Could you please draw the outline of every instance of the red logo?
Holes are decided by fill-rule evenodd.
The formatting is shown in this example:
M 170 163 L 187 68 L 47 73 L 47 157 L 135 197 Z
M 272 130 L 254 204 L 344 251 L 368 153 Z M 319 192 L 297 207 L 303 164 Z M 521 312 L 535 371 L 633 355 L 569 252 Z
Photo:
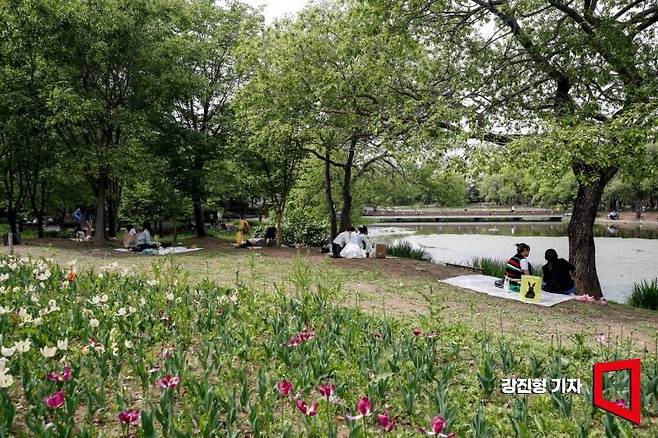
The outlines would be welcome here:
M 641 363 L 640 359 L 631 359 L 605 363 L 598 363 L 593 365 L 593 405 L 636 424 L 640 424 L 641 420 Z M 603 382 L 605 373 L 628 370 L 630 374 L 630 409 L 608 400 L 604 396 Z

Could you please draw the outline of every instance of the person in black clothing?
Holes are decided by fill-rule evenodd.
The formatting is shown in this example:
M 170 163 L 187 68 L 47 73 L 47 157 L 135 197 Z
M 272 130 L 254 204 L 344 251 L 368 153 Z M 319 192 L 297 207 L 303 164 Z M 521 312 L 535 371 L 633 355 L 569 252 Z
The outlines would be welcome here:
M 543 284 L 542 289 L 547 292 L 570 295 L 576 293 L 575 284 L 573 278 L 575 271 L 575 267 L 565 259 L 559 258 L 557 252 L 553 249 L 548 249 L 545 253 L 545 258 L 547 262 L 543 267 Z

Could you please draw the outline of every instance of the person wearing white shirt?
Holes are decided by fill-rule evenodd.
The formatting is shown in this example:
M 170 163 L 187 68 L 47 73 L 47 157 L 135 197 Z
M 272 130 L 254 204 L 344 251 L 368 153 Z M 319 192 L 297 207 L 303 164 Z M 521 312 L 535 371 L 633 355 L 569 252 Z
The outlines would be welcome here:
M 366 253 L 362 245 L 363 244 L 362 235 L 355 231 L 353 227 L 351 227 L 353 231 L 350 232 L 350 236 L 347 245 L 341 250 L 340 255 L 341 257 L 350 259 L 353 258 L 366 258 Z
M 372 242 L 369 237 L 368 235 L 368 231 L 367 227 L 364 225 L 359 228 L 359 233 L 360 243 L 361 247 L 365 250 L 366 256 L 366 258 L 369 258 L 369 255 L 373 248 Z
M 140 252 L 146 249 L 153 249 L 157 248 L 157 244 L 152 241 L 151 234 L 151 229 L 150 222 L 146 221 L 143 225 L 143 229 L 141 233 L 137 236 L 137 250 Z
M 335 258 L 339 258 L 340 254 L 344 247 L 348 244 L 351 234 L 356 230 L 351 225 L 348 229 L 338 234 L 332 243 L 332 253 Z

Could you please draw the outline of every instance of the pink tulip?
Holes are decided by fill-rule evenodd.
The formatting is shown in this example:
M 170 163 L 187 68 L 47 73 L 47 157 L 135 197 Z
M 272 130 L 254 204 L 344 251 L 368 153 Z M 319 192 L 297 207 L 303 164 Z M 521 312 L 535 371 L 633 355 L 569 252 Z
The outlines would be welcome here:
M 122 424 L 135 425 L 139 424 L 140 418 L 140 410 L 134 409 L 126 410 L 119 413 L 118 418 Z
M 328 384 L 322 384 L 318 386 L 318 390 L 321 395 L 327 399 L 335 395 L 335 388 L 336 388 L 334 384 L 326 383 Z
M 426 429 L 422 428 L 419 429 L 421 433 L 430 436 L 436 435 L 443 436 L 442 433 L 445 427 L 445 420 L 442 416 L 437 416 L 432 419 L 430 425 L 430 429 L 428 432 Z M 451 434 L 445 437 L 449 437 L 454 436 L 454 434 Z
M 63 371 L 62 373 L 52 372 L 51 372 L 47 374 L 47 380 L 55 382 L 68 382 L 72 377 L 72 369 L 69 367 L 64 367 Z
M 64 392 L 62 389 L 58 389 L 55 393 L 45 398 L 44 402 L 46 406 L 53 409 L 62 407 L 64 405 L 66 397 Z
M 618 406 L 623 408 L 627 408 L 627 404 L 625 400 L 623 399 L 617 399 L 613 402 Z
M 424 333 L 423 332 L 420 328 L 416 327 L 415 329 L 414 327 L 413 334 L 415 336 L 420 336 Z
M 174 376 L 170 375 L 167 375 L 162 378 L 157 380 L 156 382 L 161 388 L 166 389 L 176 388 L 179 384 L 180 382 L 180 378 L 178 375 Z
M 288 346 L 296 347 L 309 340 L 313 339 L 315 336 L 315 331 L 311 331 L 306 329 L 301 332 L 292 336 L 288 342 Z
M 298 409 L 300 410 L 300 412 L 306 416 L 314 416 L 317 414 L 318 410 L 318 403 L 317 401 L 313 401 L 310 407 L 309 407 L 305 401 L 301 400 L 297 400 L 296 404 Z
M 277 388 L 282 397 L 286 397 L 290 394 L 293 388 L 293 386 L 291 382 L 287 380 L 283 380 L 277 384 Z
M 353 421 L 358 420 L 362 418 L 367 417 L 372 415 L 372 404 L 368 398 L 364 396 L 359 401 L 357 404 L 357 409 L 360 414 L 355 416 L 346 415 L 346 418 Z
M 72 368 L 70 367 L 64 367 L 62 374 L 60 374 L 60 380 L 63 382 L 68 382 L 72 377 Z
M 394 429 L 396 425 L 397 420 L 398 419 L 389 417 L 388 411 L 378 415 L 378 418 L 377 416 L 379 426 L 383 428 L 386 432 L 390 432 Z

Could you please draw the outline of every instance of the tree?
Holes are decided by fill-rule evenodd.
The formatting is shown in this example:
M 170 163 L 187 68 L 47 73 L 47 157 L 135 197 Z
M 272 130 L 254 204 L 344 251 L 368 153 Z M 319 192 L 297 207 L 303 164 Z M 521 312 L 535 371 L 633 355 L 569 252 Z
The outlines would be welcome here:
M 31 209 L 38 221 L 39 235 L 43 237 L 44 209 L 55 187 L 47 181 L 53 177 L 61 149 L 60 144 L 53 140 L 52 131 L 46 122 L 48 114 L 45 107 L 44 86 L 50 78 L 52 68 L 44 58 L 43 53 L 50 39 L 47 29 L 52 19 L 41 14 L 42 1 L 37 0 L 3 3 L 0 7 L 0 20 L 3 30 L 0 42 L 0 92 L 2 96 L 0 107 L 0 123 L 3 129 L 0 138 L 0 154 L 2 161 L 3 186 L 6 197 L 6 208 L 10 229 L 15 233 L 19 229 L 18 216 Z
M 182 184 L 178 187 L 191 196 L 194 209 L 194 217 L 197 237 L 206 236 L 203 206 L 207 193 L 206 167 L 212 160 L 223 158 L 220 153 L 225 152 L 230 139 L 233 116 L 231 106 L 233 97 L 247 79 L 247 72 L 238 68 L 238 58 L 242 42 L 260 29 L 261 17 L 243 3 L 230 1 L 226 7 L 205 1 L 191 3 L 185 16 L 185 29 L 176 49 L 180 56 L 179 64 L 175 75 L 170 78 L 170 86 L 172 103 L 171 110 L 164 113 L 164 119 L 158 123 L 162 139 L 160 152 L 169 158 L 170 170 Z
M 271 50 L 278 74 L 269 78 L 274 89 L 290 96 L 292 108 L 300 109 L 292 123 L 305 134 L 304 150 L 324 163 L 324 191 L 331 222 L 331 234 L 335 237 L 339 228 L 344 229 L 352 223 L 353 197 L 353 185 L 373 164 L 389 159 L 398 145 L 390 115 L 398 110 L 402 100 L 395 90 L 396 81 L 407 76 L 418 53 L 412 41 L 404 38 L 397 38 L 380 32 L 376 23 L 365 21 L 365 17 L 349 9 L 343 10 L 333 4 L 309 8 L 300 14 L 296 21 L 278 21 L 266 42 L 277 50 Z M 335 202 L 333 189 L 333 168 L 340 169 L 340 202 Z
M 550 0 L 546 3 L 523 0 L 440 2 L 417 0 L 390 2 L 372 0 L 371 4 L 392 23 L 396 32 L 410 32 L 427 43 L 428 51 L 447 57 L 460 67 L 462 79 L 453 83 L 453 102 L 466 115 L 461 124 L 440 127 L 453 132 L 466 130 L 472 138 L 506 145 L 508 155 L 524 166 L 529 162 L 556 173 L 569 169 L 575 175 L 578 186 L 568 233 L 571 262 L 576 266 L 576 284 L 579 291 L 600 297 L 602 293 L 596 270 L 593 225 L 599 203 L 606 185 L 621 169 L 634 167 L 636 159 L 645 156 L 645 146 L 654 135 L 655 98 L 658 85 L 656 71 L 658 6 L 655 2 L 628 0 L 601 3 L 591 0 L 580 2 Z M 449 77 L 441 76 L 435 82 L 445 82 Z
M 161 95 L 167 93 L 163 88 L 163 79 L 175 64 L 169 43 L 176 38 L 174 22 L 171 18 L 177 6 L 183 8 L 185 3 L 164 1 L 144 2 L 136 0 L 110 0 L 99 2 L 76 0 L 68 2 L 53 2 L 44 5 L 44 13 L 55 16 L 50 33 L 55 37 L 47 52 L 50 61 L 59 66 L 57 80 L 50 85 L 48 106 L 52 115 L 50 122 L 76 159 L 82 161 L 85 176 L 94 192 L 96 200 L 95 231 L 95 245 L 104 245 L 106 234 L 106 211 L 109 189 L 120 182 L 123 165 L 136 132 L 145 127 L 145 117 L 148 110 L 158 103 Z M 113 199 L 116 205 L 120 200 Z

